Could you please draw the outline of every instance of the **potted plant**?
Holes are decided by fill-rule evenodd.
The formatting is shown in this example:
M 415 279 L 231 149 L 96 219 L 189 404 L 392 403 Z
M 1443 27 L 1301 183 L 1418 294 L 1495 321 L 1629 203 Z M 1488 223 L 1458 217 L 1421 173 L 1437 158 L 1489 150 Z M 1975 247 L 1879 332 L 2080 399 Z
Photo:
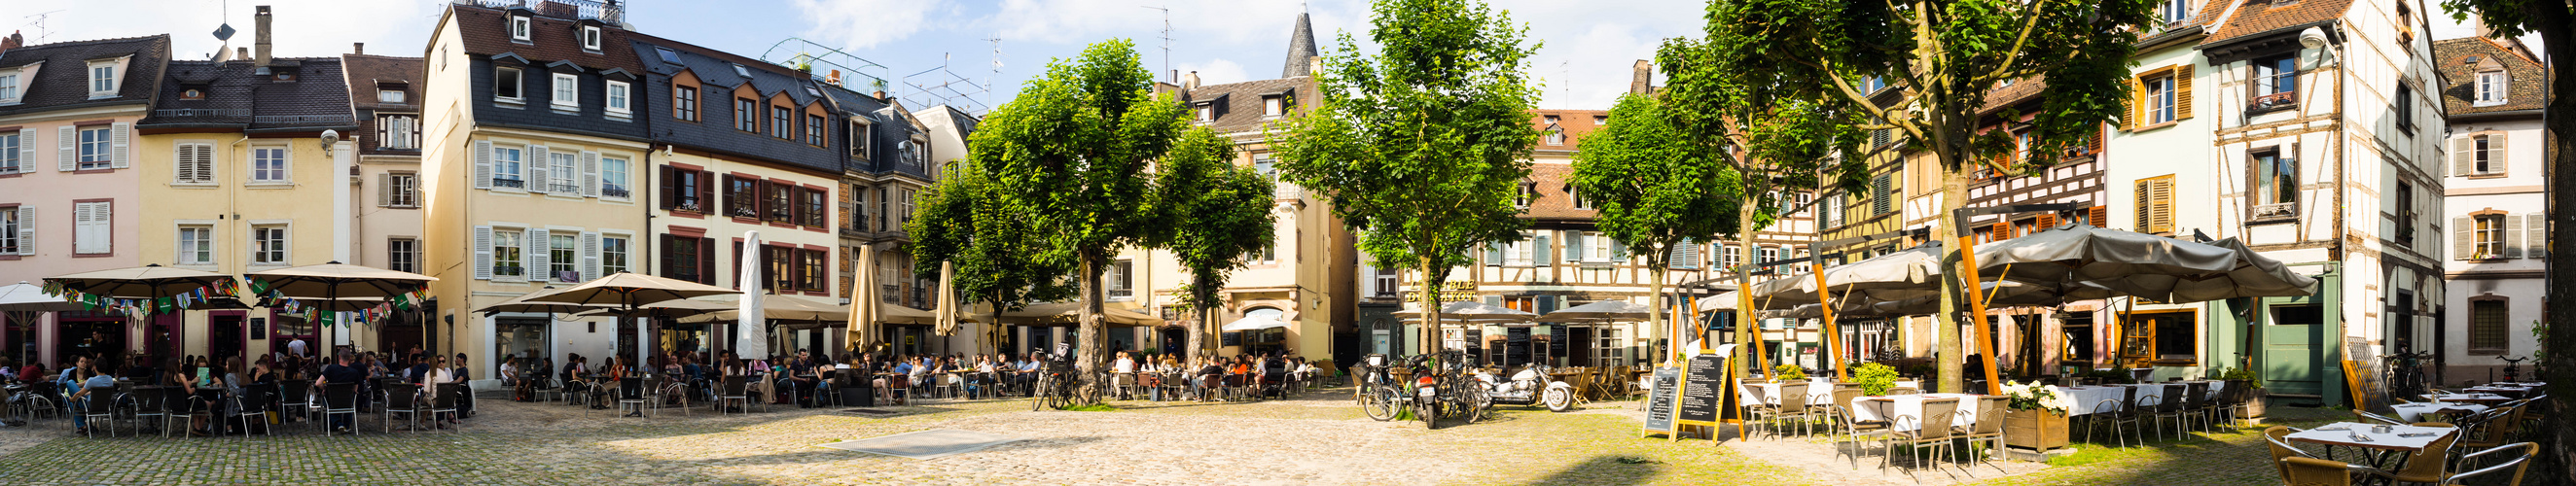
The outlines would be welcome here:
M 1774 374 L 1772 377 L 1775 382 L 1783 382 L 1806 379 L 1807 375 L 1803 367 L 1793 364 L 1782 364 L 1774 368 Z
M 2004 418 L 2004 441 L 2006 445 L 2042 451 L 2065 447 L 2069 442 L 2069 417 L 2067 412 L 2072 406 L 2071 397 L 2057 393 L 2053 387 L 2038 382 L 2020 383 L 2008 381 L 2003 388 L 2008 403 Z
M 1898 376 L 1897 371 L 1892 367 L 1878 363 L 1865 363 L 1852 368 L 1854 383 L 1868 396 L 1884 396 L 1889 389 L 1893 388 Z
M 2254 419 L 2264 417 L 2267 394 L 2258 371 L 2250 367 L 2221 369 L 2214 377 L 2225 382 L 2225 389 L 2246 389 L 2244 419 Z

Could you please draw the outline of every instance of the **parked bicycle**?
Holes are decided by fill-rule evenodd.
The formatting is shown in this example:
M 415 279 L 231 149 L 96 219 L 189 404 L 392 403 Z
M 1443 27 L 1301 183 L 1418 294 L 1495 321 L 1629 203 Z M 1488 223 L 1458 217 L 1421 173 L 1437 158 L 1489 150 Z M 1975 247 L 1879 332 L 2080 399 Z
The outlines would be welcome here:
M 1082 378 L 1071 362 L 1065 359 L 1048 360 L 1041 371 L 1031 397 L 1032 411 L 1049 408 L 1060 410 L 1084 403 L 1096 403 L 1096 400 L 1083 401 Z
M 2385 382 L 2391 396 L 2410 397 L 2427 393 L 2429 384 L 2425 380 L 2424 364 L 2433 354 L 2429 352 L 2413 352 L 2381 356 L 2386 365 Z

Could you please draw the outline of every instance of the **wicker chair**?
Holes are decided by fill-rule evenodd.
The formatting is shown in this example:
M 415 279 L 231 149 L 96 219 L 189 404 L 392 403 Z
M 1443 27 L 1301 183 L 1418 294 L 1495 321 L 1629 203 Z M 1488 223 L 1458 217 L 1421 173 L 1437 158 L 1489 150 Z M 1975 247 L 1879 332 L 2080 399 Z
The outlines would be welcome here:
M 2500 447 L 2509 442 L 2516 433 L 2524 419 L 2526 411 L 2530 408 L 2525 402 L 2517 402 L 2495 409 L 2490 409 L 2488 418 L 2462 432 L 2469 437 L 2459 442 L 2460 447 L 2467 447 L 2484 449 Z
M 2425 448 L 2411 452 L 2403 462 L 2403 468 L 2391 472 L 2396 481 L 2411 483 L 2439 483 L 2449 476 L 2449 451 L 2452 445 L 2460 439 L 2461 434 L 2453 433 L 2440 438 Z
M 1964 436 L 1964 440 L 1972 451 L 1985 451 L 1976 447 L 1976 443 L 1983 442 L 1991 443 L 1992 454 L 1976 454 L 1976 459 L 1980 462 L 1987 462 L 2004 452 L 2003 434 L 2004 414 L 2009 405 L 2009 397 L 1990 396 L 1979 399 L 1971 427 L 1961 428 L 1953 426 L 1953 434 Z
M 2349 486 L 2355 484 L 2354 475 L 2361 475 L 2384 479 L 2393 479 L 2388 473 L 2372 467 L 2307 457 L 2291 457 L 2278 461 L 2284 484 L 2303 486 Z
M 1951 447 L 1951 440 L 1957 438 L 1952 433 L 1955 413 L 1960 400 L 1956 398 L 1938 398 L 1925 400 L 1922 406 L 1922 417 L 1899 416 L 1893 422 L 1899 425 L 1914 424 L 1915 429 L 1894 431 L 1889 434 L 1887 441 L 1890 452 L 1894 444 L 1904 444 L 1910 447 L 1909 457 L 1916 464 L 1922 463 L 1924 449 L 1945 450 L 1951 452 L 1955 462 L 1957 450 Z M 1939 453 L 1935 452 L 1932 457 L 1937 459 Z M 1882 462 L 1882 471 L 1888 463 Z

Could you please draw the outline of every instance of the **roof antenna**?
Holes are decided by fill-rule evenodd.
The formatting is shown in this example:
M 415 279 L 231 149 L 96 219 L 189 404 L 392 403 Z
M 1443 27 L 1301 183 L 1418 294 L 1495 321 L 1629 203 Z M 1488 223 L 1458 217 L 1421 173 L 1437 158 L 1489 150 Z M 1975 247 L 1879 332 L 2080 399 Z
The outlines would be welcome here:
M 1164 25 L 1161 31 L 1163 43 L 1162 47 L 1164 56 L 1164 72 L 1169 76 L 1171 72 L 1170 52 L 1172 39 L 1171 34 L 1171 26 L 1169 18 L 1169 9 L 1165 6 L 1142 6 L 1142 8 L 1160 11 L 1164 18 Z M 1174 79 L 1169 81 L 1177 86 L 1178 80 Z
M 999 76 L 1004 64 L 1001 59 L 1002 53 L 1000 46 L 1001 39 L 997 37 L 982 39 L 992 44 L 991 71 L 985 84 L 988 88 L 984 94 L 987 99 L 985 105 L 988 109 L 997 106 L 993 102 L 994 91 L 999 91 L 991 88 L 995 79 Z
M 26 25 L 31 25 L 39 30 L 39 35 L 36 42 L 29 45 L 42 44 L 50 37 L 50 32 L 47 21 L 50 14 L 64 12 L 68 9 L 57 9 L 59 10 L 45 12 L 24 16 L 24 18 L 32 18 L 36 20 Z

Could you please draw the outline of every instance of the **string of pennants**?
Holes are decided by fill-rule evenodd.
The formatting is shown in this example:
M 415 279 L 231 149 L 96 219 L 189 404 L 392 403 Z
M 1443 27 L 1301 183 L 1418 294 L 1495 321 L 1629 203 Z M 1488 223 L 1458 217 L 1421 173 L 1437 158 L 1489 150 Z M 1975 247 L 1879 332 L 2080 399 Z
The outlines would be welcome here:
M 336 314 L 320 307 L 305 304 L 302 299 L 287 297 L 264 281 L 253 279 L 250 285 L 252 294 L 260 297 L 263 306 L 277 309 L 280 314 L 302 318 L 328 327 L 336 325 Z M 386 301 L 371 308 L 349 311 L 350 321 L 356 324 L 375 323 L 391 316 L 395 310 L 410 311 L 427 298 L 421 289 L 389 296 Z
M 194 308 L 212 301 L 216 298 L 228 298 L 236 296 L 240 290 L 238 284 L 229 278 L 202 287 L 173 295 L 150 299 L 115 298 L 78 291 L 59 283 L 49 281 L 41 287 L 46 294 L 63 297 L 65 301 L 80 304 L 88 311 L 99 311 L 123 314 L 137 319 L 159 314 L 167 314 Z

